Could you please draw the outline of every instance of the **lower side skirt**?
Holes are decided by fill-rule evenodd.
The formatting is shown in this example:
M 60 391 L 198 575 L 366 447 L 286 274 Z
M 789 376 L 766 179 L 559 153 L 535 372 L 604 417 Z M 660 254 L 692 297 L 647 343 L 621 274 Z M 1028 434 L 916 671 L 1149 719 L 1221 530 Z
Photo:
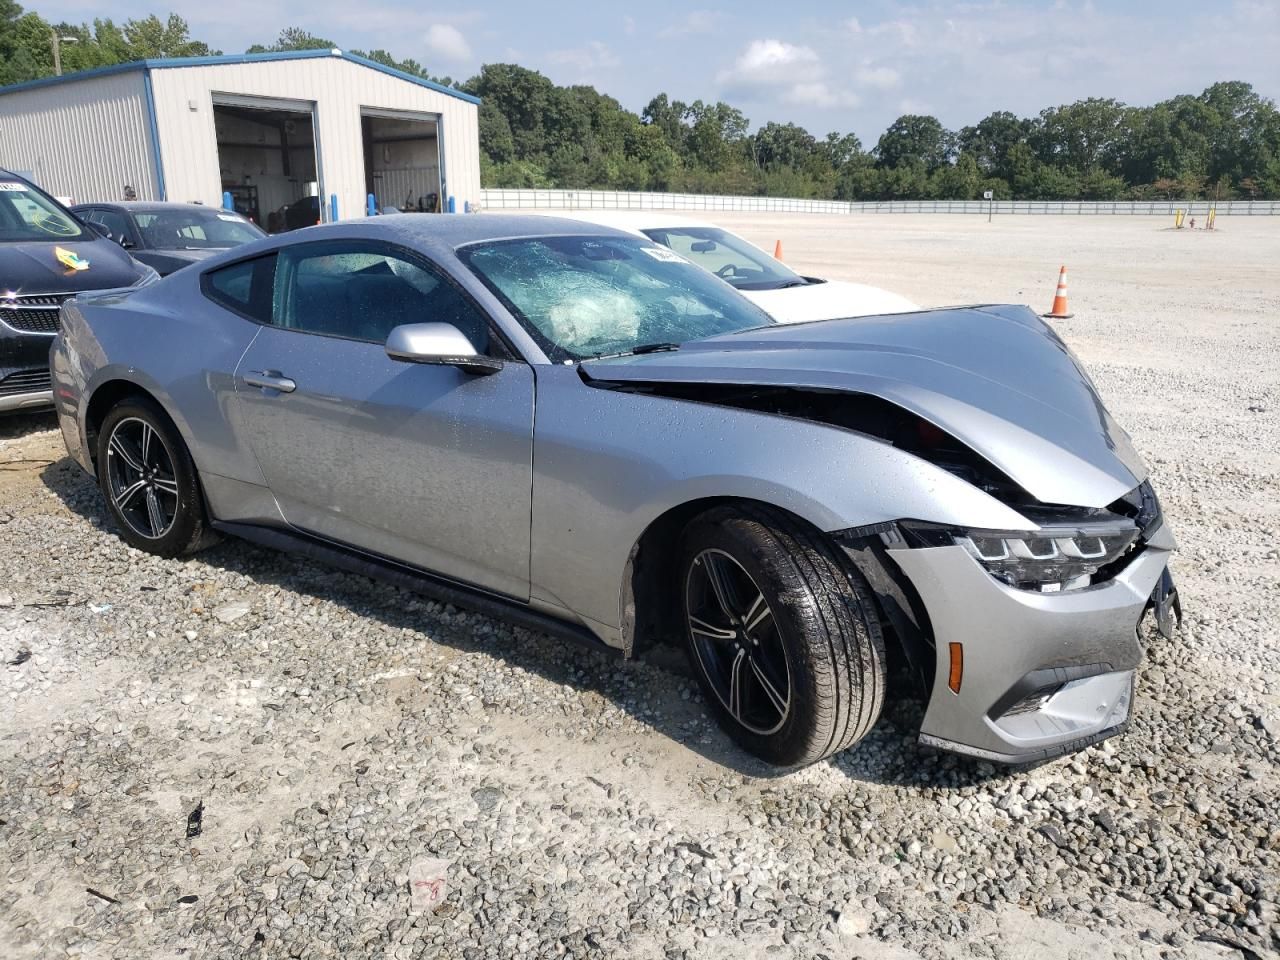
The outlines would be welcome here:
M 605 643 L 585 627 L 533 609 L 521 601 L 475 589 L 418 568 L 349 548 L 297 531 L 246 524 L 212 521 L 211 526 L 220 532 L 270 548 L 302 556 L 342 570 L 380 580 L 443 602 L 466 608 L 532 630 L 546 633 L 598 652 L 621 657 L 622 651 Z

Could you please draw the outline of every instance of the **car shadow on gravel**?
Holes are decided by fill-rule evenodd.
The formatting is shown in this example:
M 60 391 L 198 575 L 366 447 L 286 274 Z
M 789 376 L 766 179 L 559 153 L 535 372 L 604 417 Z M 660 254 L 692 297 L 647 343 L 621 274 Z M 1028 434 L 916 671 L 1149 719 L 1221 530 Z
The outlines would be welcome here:
M 640 665 L 629 664 L 606 650 L 577 645 L 539 632 L 515 627 L 515 636 L 528 640 L 515 647 L 490 628 L 501 621 L 470 611 L 480 629 L 463 629 L 438 614 L 430 615 L 430 640 L 461 654 L 487 654 L 558 685 L 594 692 L 658 733 L 714 763 L 752 779 L 767 781 L 788 776 L 792 771 L 771 767 L 740 749 L 706 717 L 709 713 L 696 699 L 683 699 L 680 688 L 697 688 L 681 649 L 677 644 L 660 644 L 645 653 Z M 370 578 L 341 571 L 302 557 L 229 538 L 203 551 L 194 559 L 232 575 L 333 602 L 394 630 L 409 630 L 428 637 L 421 605 L 406 602 L 406 597 L 430 598 Z M 894 685 L 900 694 L 887 704 L 879 723 L 859 745 L 823 762 L 835 773 L 854 782 L 923 788 L 953 789 L 1003 777 L 1002 771 L 990 765 L 932 751 L 915 743 L 924 705 L 908 693 L 909 684 L 901 680 Z M 43 468 L 42 483 L 69 508 L 107 536 L 116 536 L 96 483 L 68 456 Z

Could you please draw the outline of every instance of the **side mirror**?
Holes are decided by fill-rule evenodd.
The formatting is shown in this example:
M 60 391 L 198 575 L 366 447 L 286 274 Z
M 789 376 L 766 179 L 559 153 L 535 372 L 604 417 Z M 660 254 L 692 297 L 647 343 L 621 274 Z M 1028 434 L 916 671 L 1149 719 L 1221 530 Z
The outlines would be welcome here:
M 394 328 L 387 338 L 385 349 L 388 356 L 396 360 L 415 363 L 454 366 L 470 374 L 483 375 L 492 374 L 502 369 L 503 361 L 480 354 L 462 331 L 450 323 L 430 322 L 428 323 L 406 324 Z

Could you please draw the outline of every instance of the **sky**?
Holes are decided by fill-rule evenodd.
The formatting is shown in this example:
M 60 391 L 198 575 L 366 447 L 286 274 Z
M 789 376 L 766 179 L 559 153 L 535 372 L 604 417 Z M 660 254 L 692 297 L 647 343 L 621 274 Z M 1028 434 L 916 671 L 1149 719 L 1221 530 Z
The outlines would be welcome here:
M 589 83 L 638 113 L 657 92 L 686 102 L 724 100 L 743 110 L 754 128 L 767 121 L 796 122 L 820 137 L 830 131 L 857 133 L 867 147 L 902 113 L 930 113 L 955 130 L 999 109 L 1030 117 L 1043 108 L 1097 95 L 1141 106 L 1181 93 L 1197 93 L 1218 80 L 1245 80 L 1266 96 L 1280 100 L 1280 0 L 1055 0 L 822 3 L 814 0 L 717 0 L 535 3 L 512 0 L 471 0 L 466 5 L 422 0 L 185 0 L 24 0 L 23 5 L 53 20 L 79 21 L 176 12 L 188 21 L 193 36 L 229 53 L 272 41 L 282 28 L 296 25 L 348 48 L 389 50 L 396 58 L 415 58 L 432 73 L 465 80 L 487 62 L 514 62 L 540 71 L 559 83 Z

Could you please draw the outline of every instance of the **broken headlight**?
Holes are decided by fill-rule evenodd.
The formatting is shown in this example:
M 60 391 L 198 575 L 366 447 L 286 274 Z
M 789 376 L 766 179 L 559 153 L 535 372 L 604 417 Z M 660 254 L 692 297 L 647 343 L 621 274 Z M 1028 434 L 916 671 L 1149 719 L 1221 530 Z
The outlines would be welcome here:
M 1074 589 L 1091 585 L 1095 574 L 1119 560 L 1132 548 L 1139 534 L 1137 526 L 1129 521 L 1065 526 L 1046 526 L 1034 531 L 966 530 L 906 522 L 898 524 L 913 546 L 960 546 L 995 578 L 1017 588 L 1049 592 Z

